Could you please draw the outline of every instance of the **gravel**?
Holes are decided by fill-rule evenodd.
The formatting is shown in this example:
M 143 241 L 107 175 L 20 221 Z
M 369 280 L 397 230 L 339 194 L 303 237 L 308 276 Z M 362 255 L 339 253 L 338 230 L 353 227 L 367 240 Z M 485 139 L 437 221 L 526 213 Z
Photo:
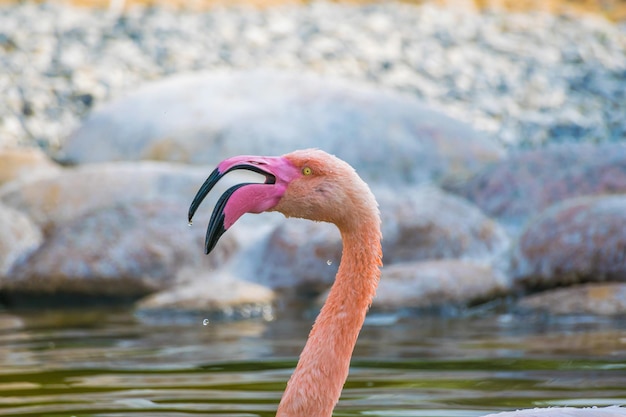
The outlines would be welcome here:
M 572 141 L 599 142 L 626 139 L 626 28 L 596 17 L 557 16 L 539 13 L 514 14 L 503 12 L 472 13 L 440 8 L 432 5 L 415 6 L 392 3 L 359 6 L 320 2 L 263 9 L 245 8 L 219 8 L 200 13 L 156 8 L 133 8 L 120 15 L 103 10 L 78 8 L 59 4 L 27 2 L 0 6 L 0 146 L 16 145 L 39 146 L 53 153 L 94 106 L 123 95 L 143 83 L 176 73 L 212 69 L 245 69 L 263 67 L 300 71 L 306 70 L 379 84 L 416 95 L 429 104 L 467 122 L 507 147 L 538 147 L 549 143 Z

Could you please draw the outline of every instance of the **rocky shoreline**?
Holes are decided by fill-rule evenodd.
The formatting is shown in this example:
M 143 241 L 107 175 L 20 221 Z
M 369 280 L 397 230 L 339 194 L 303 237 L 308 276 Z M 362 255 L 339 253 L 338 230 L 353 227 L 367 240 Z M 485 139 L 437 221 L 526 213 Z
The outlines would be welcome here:
M 190 229 L 185 218 L 192 196 L 218 161 L 237 154 L 282 154 L 298 148 L 319 147 L 350 162 L 373 189 L 382 210 L 384 265 L 375 310 L 459 308 L 516 300 L 509 308 L 567 314 L 626 314 L 626 154 L 626 36 L 609 23 L 595 18 L 578 19 L 545 15 L 465 14 L 443 9 L 392 4 L 353 6 L 324 3 L 266 9 L 220 9 L 198 15 L 141 8 L 116 17 L 99 11 L 27 3 L 0 8 L 0 60 L 9 71 L 0 74 L 0 83 L 7 92 L 0 104 L 0 304 L 10 307 L 136 302 L 141 311 L 217 311 L 219 316 L 269 318 L 278 293 L 291 300 L 323 293 L 334 277 L 341 254 L 341 240 L 333 226 L 271 216 L 247 216 L 224 236 L 210 257 L 202 255 L 202 240 L 210 210 L 204 206 Z M 73 165 L 64 168 L 48 159 L 38 148 Z M 24 29 L 35 15 L 39 19 L 37 28 Z
M 539 13 L 511 14 L 503 12 L 469 13 L 427 5 L 419 6 L 391 3 L 358 6 L 321 2 L 264 9 L 244 8 L 219 8 L 197 14 L 160 8 L 133 8 L 122 15 L 110 14 L 106 10 L 77 8 L 53 3 L 38 4 L 26 2 L 0 7 L 0 109 L 0 139 L 3 145 L 39 146 L 53 155 L 92 108 L 133 91 L 138 85 L 178 73 L 203 70 L 269 68 L 299 72 L 305 70 L 380 85 L 411 94 L 454 117 L 466 121 L 494 141 L 513 148 L 565 142 L 598 142 L 622 140 L 626 130 L 626 35 L 618 26 L 597 17 L 567 17 Z

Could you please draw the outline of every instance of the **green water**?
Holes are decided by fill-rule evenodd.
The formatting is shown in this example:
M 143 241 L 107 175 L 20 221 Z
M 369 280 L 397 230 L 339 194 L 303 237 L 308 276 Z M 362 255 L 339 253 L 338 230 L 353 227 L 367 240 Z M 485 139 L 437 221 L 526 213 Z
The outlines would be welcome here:
M 280 311 L 272 321 L 210 322 L 204 326 L 200 317 L 144 317 L 125 311 L 112 312 L 76 310 L 63 313 L 46 311 L 25 313 L 0 312 L 0 416 L 76 417 L 93 416 L 272 416 L 311 324 L 311 315 L 296 311 Z M 595 405 L 626 404 L 626 319 L 597 319 L 586 317 L 553 319 L 521 317 L 503 314 L 469 318 L 450 318 L 380 315 L 371 315 L 361 334 L 344 394 L 336 409 L 335 416 L 478 416 L 490 411 L 552 405 Z

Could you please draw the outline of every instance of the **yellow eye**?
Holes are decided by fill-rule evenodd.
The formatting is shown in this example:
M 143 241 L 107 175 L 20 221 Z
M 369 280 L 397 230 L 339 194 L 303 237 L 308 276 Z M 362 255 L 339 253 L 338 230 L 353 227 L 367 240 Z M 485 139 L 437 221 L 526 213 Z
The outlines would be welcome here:
M 312 173 L 312 171 L 310 167 L 304 167 L 302 170 L 302 174 L 306 176 L 307 175 L 311 175 Z

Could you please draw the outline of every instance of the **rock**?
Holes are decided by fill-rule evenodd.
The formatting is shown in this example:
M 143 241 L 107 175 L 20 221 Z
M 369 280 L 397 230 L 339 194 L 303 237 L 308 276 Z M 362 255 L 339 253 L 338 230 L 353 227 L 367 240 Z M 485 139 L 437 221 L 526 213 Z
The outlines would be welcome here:
M 16 179 L 38 177 L 56 174 L 62 169 L 50 160 L 42 151 L 36 148 L 0 148 L 0 185 Z
M 309 220 L 297 219 L 287 219 L 278 226 L 262 244 L 264 248 L 258 253 L 256 274 L 251 279 L 275 289 L 292 290 L 301 293 L 319 294 L 333 282 L 338 269 L 342 248 L 341 238 L 336 226 L 328 223 L 313 222 Z
M 248 318 L 258 316 L 271 319 L 272 313 L 272 305 L 275 295 L 273 291 L 261 285 L 236 279 L 229 276 L 224 277 L 219 274 L 206 272 L 195 276 L 191 282 L 184 283 L 149 296 L 138 303 L 138 309 L 142 312 L 164 311 L 173 310 L 177 312 L 201 312 L 222 317 L 233 318 Z
M 209 256 L 203 256 L 204 231 L 200 228 L 188 228 L 185 216 L 187 205 L 174 201 L 161 199 L 125 202 L 91 212 L 54 229 L 40 248 L 28 258 L 16 263 L 2 283 L 3 302 L 14 306 L 39 301 L 53 304 L 59 300 L 65 300 L 69 303 L 130 301 L 171 286 L 180 271 L 191 269 L 205 271 L 221 266 L 236 249 L 236 243 L 227 236 L 223 237 L 218 248 Z
M 20 181 L 14 181 L 0 188 L 0 202 L 28 215 L 40 226 L 48 230 L 59 224 L 74 220 L 91 211 L 126 201 L 160 198 L 176 200 L 190 204 L 196 192 L 213 168 L 193 168 L 172 164 L 152 162 L 139 163 L 121 163 L 95 164 L 64 170 L 57 175 Z M 181 221 L 185 222 L 187 211 L 184 207 L 179 214 Z
M 570 287 L 553 289 L 524 297 L 518 303 L 518 307 L 524 310 L 534 310 L 559 315 L 578 315 L 582 314 L 603 315 L 626 315 L 626 283 L 588 283 Z
M 456 258 L 497 265 L 510 246 L 509 238 L 499 225 L 483 215 L 478 209 L 461 199 L 433 187 L 423 187 L 401 190 L 377 189 L 376 193 L 381 209 L 383 236 L 383 260 L 386 265 L 402 262 L 431 259 Z M 342 244 L 339 232 L 333 225 L 296 219 L 288 219 L 275 229 L 266 241 L 261 243 L 263 249 L 256 254 L 258 267 L 252 279 L 272 288 L 294 288 L 303 293 L 318 293 L 334 281 L 341 256 Z
M 150 159 L 214 165 L 229 156 L 243 154 L 280 155 L 298 148 L 317 147 L 336 155 L 352 164 L 367 181 L 422 182 L 448 176 L 464 178 L 477 169 L 504 156 L 504 151 L 492 142 L 484 139 L 468 125 L 455 120 L 429 108 L 410 96 L 360 83 L 303 73 L 266 71 L 215 72 L 179 75 L 146 85 L 128 96 L 105 105 L 94 111 L 68 140 L 64 148 L 64 158 L 77 163 L 124 160 Z
M 25 215 L 0 203 L 0 283 L 2 282 L 2 278 L 9 270 L 15 262 L 25 258 L 40 246 L 43 240 L 41 230 Z
M 569 285 L 575 283 L 591 281 L 626 281 L 626 205 L 626 195 L 583 197 L 564 201 L 549 208 L 531 220 L 512 249 L 512 266 L 511 275 L 523 286 L 530 289 Z
M 377 195 L 381 210 L 383 233 L 383 244 L 384 260 L 386 264 L 427 259 L 460 258 L 489 263 L 497 260 L 510 248 L 510 240 L 504 229 L 469 202 L 434 187 L 421 187 L 417 189 L 378 190 Z
M 516 153 L 486 169 L 465 183 L 458 183 L 447 188 L 470 200 L 479 207 L 488 215 L 498 219 L 514 230 L 518 230 L 528 218 L 557 202 L 577 196 L 626 193 L 626 145 L 620 143 L 599 145 L 581 144 L 556 146 L 550 148 Z
M 372 305 L 372 309 L 385 310 L 392 310 L 402 308 L 407 308 L 425 310 L 447 308 L 461 308 L 476 305 L 504 295 L 510 291 L 510 282 L 499 272 L 489 266 L 469 261 L 450 259 L 428 261 L 406 262 L 383 267 L 379 286 Z
M 626 45 L 620 25 L 602 18 L 542 13 L 511 13 L 505 10 L 468 14 L 464 7 L 439 7 L 431 2 L 419 5 L 391 2 L 336 4 L 332 2 L 306 2 L 263 8 L 225 6 L 201 12 L 154 6 L 126 8 L 121 15 L 98 8 L 82 8 L 56 2 L 13 2 L 0 9 L 0 90 L 1 138 L 6 143 L 38 145 L 55 151 L 93 108 L 124 95 L 146 80 L 157 80 L 169 75 L 216 68 L 232 71 L 254 68 L 283 68 L 295 72 L 310 71 L 388 87 L 416 96 L 481 130 L 489 139 L 509 147 L 540 146 L 555 142 L 622 141 L 626 129 L 626 92 L 623 87 L 626 76 Z

